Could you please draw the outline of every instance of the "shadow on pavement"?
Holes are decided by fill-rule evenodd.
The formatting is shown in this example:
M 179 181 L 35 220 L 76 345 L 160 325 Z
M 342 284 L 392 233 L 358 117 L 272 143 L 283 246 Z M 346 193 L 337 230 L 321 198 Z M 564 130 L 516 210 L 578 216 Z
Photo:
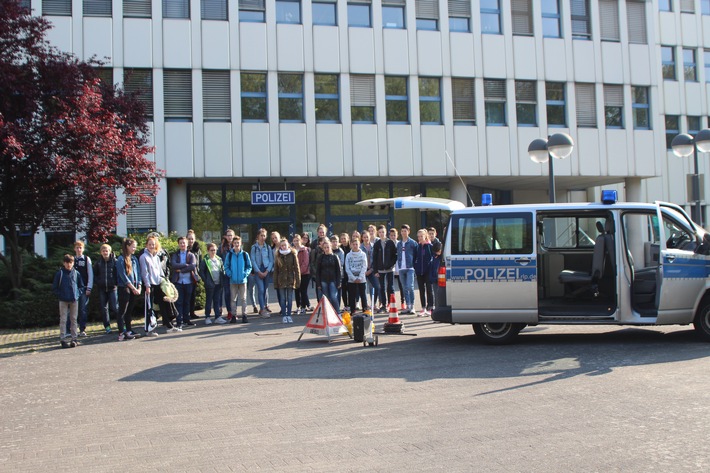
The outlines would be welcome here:
M 416 337 L 380 336 L 380 346 L 366 348 L 345 338 L 329 344 L 322 339 L 291 341 L 269 349 L 298 349 L 304 355 L 289 359 L 255 358 L 235 358 L 206 363 L 169 363 L 130 375 L 120 380 L 126 382 L 174 382 L 237 379 L 248 377 L 271 379 L 349 379 L 388 378 L 419 382 L 439 379 L 514 378 L 526 381 L 503 390 L 517 389 L 579 376 L 601 376 L 621 367 L 681 362 L 710 356 L 707 343 L 697 341 L 692 331 L 679 331 L 666 334 L 658 331 L 632 328 L 590 334 L 546 333 L 544 329 L 534 328 L 520 336 L 517 344 L 505 346 L 489 346 L 478 343 L 473 335 Z M 492 391 L 477 394 L 484 395 L 500 391 Z

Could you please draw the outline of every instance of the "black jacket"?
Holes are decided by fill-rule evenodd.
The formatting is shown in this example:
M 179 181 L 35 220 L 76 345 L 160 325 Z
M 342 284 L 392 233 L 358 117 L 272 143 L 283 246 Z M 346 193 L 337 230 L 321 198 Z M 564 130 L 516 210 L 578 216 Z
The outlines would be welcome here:
M 342 277 L 342 268 L 338 256 L 334 254 L 325 254 L 323 253 L 317 257 L 316 264 L 316 270 L 315 274 L 316 284 L 320 285 L 322 281 L 328 283 L 335 282 L 338 289 L 341 285 Z
M 392 270 L 397 262 L 397 258 L 396 247 L 393 241 L 389 239 L 386 239 L 385 247 L 383 252 L 381 240 L 379 240 L 373 244 L 373 260 L 372 267 L 375 272 Z
M 112 251 L 107 262 L 104 260 L 103 256 L 100 256 L 93 266 L 94 279 L 94 283 L 103 290 L 108 290 L 116 288 L 117 286 L 116 259 Z

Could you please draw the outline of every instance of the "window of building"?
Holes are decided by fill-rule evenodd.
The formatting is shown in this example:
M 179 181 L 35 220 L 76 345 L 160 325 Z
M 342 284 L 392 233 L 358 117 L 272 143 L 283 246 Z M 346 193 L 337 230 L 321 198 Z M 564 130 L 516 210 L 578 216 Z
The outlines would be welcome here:
M 225 21 L 228 20 L 228 5 L 227 0 L 201 0 L 201 20 L 221 20 Z
M 407 77 L 385 76 L 385 81 L 386 119 L 388 124 L 409 124 L 408 107 L 408 92 Z
M 239 0 L 239 22 L 256 22 L 265 23 L 265 0 Z
M 303 122 L 303 74 L 282 73 L 278 73 L 278 80 L 279 118 L 280 122 Z
M 481 29 L 481 33 L 486 34 L 502 34 L 501 21 L 501 17 L 500 0 L 480 0 Z
M 405 29 L 405 14 L 406 0 L 382 0 L 382 18 L 383 28 Z
M 701 14 L 704 15 L 710 15 L 710 0 L 700 0 L 701 10 Z
M 94 70 L 97 76 L 103 85 L 110 87 L 114 86 L 113 75 L 113 67 L 95 67 Z
M 17 2 L 19 7 L 27 12 L 31 12 L 31 0 L 18 0 L 18 2 Z
M 545 82 L 546 92 L 546 109 L 548 125 L 550 127 L 567 127 L 566 116 L 565 84 L 560 82 Z
M 680 0 L 680 9 L 681 13 L 695 13 L 695 0 Z
M 602 21 L 600 21 L 600 39 L 603 41 L 609 41 L 616 42 L 620 41 L 619 10 L 618 0 L 599 0 L 599 16 Z
M 572 33 L 573 39 L 580 39 L 591 40 L 590 10 L 589 5 L 589 0 L 570 0 L 571 13 Z
M 415 0 L 417 30 L 428 30 L 435 31 L 439 29 L 439 4 L 438 0 Z
M 491 79 L 484 79 L 484 104 L 485 108 L 486 124 L 492 126 L 507 126 L 506 103 L 507 93 L 505 80 Z
M 515 81 L 516 107 L 516 113 L 518 126 L 537 126 L 537 85 L 535 81 Z
M 335 0 L 320 0 L 312 2 L 313 25 L 337 26 L 337 4 Z
M 666 80 L 676 80 L 675 52 L 674 47 L 670 46 L 661 46 L 662 74 L 663 78 Z
M 275 4 L 276 8 L 276 22 L 286 24 L 301 24 L 301 5 L 300 0 L 276 0 Z
M 471 2 L 467 0 L 448 0 L 448 5 L 449 27 L 450 32 L 470 32 L 470 21 L 472 13 L 471 8 Z
M 632 86 L 631 88 L 633 117 L 634 123 L 634 129 L 651 129 L 650 114 L 649 87 L 642 87 Z
M 204 70 L 202 76 L 203 100 L 203 109 L 204 121 L 214 121 L 227 122 L 231 121 L 231 102 L 230 79 L 230 71 L 212 71 Z
M 112 0 L 83 0 L 83 16 L 92 17 L 112 17 Z
M 624 128 L 623 119 L 623 87 L 620 85 L 612 85 L 604 84 L 604 102 L 605 122 L 606 128 Z
M 315 74 L 314 79 L 316 123 L 340 123 L 339 95 L 339 87 L 338 76 L 334 74 Z
M 242 122 L 268 122 L 267 105 L 267 77 L 266 73 L 252 72 L 242 72 L 240 77 Z
M 71 0 L 42 0 L 42 15 L 47 16 L 71 16 L 72 14 L 71 7 L 72 9 L 72 4 Z
M 559 0 L 542 0 L 541 8 L 542 18 L 543 36 L 557 38 L 561 37 L 560 18 Z
M 533 17 L 532 0 L 511 0 L 512 29 L 514 35 L 533 36 Z
M 126 94 L 135 95 L 136 98 L 144 107 L 147 120 L 151 121 L 153 118 L 153 81 L 151 69 L 133 69 L 125 68 L 124 72 L 123 87 Z
M 695 49 L 683 48 L 684 75 L 685 81 L 697 81 L 697 73 L 696 54 Z
M 441 96 L 441 80 L 438 78 L 433 78 L 419 77 L 420 123 L 427 125 L 438 125 L 442 123 Z
M 658 0 L 659 10 L 660 11 L 671 12 L 672 10 L 672 0 Z
M 123 0 L 123 16 L 127 18 L 151 18 L 152 14 L 152 0 Z
M 454 125 L 476 125 L 475 102 L 475 83 L 473 78 L 452 78 L 452 103 Z
M 190 0 L 162 0 L 162 8 L 163 18 L 170 19 L 190 19 Z
M 665 128 L 666 146 L 667 150 L 672 150 L 671 142 L 680 132 L 679 120 L 679 116 L 675 115 L 665 115 Z
M 596 97 L 595 84 L 589 83 L 575 83 L 576 95 L 576 108 L 577 126 L 581 128 L 586 127 L 593 128 L 597 128 Z
M 170 122 L 179 121 L 188 122 L 192 121 L 193 112 L 192 105 L 192 70 L 169 70 L 165 69 L 163 78 L 165 122 Z
M 375 123 L 375 79 L 373 75 L 350 75 L 351 107 L 351 119 L 353 123 L 361 123 L 370 124 Z
M 697 116 L 687 116 L 687 133 L 692 136 L 695 137 L 701 128 L 701 117 Z
M 348 15 L 348 26 L 353 27 L 366 27 L 368 28 L 372 26 L 371 13 L 371 0 L 350 0 L 347 5 Z
M 646 2 L 638 0 L 627 0 L 626 4 L 627 8 L 627 23 L 629 39 L 629 43 L 643 44 L 647 44 L 646 9 Z

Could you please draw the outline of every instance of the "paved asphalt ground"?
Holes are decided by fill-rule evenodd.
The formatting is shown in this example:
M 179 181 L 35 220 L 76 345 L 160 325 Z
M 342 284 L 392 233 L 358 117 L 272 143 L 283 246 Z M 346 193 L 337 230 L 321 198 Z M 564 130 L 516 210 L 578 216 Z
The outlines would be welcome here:
M 0 472 L 226 471 L 308 471 L 615 472 L 710 472 L 710 344 L 698 342 L 689 328 L 535 327 L 525 329 L 514 346 L 488 347 L 474 339 L 470 327 L 434 324 L 429 320 L 406 316 L 406 331 L 418 336 L 381 336 L 379 347 L 366 348 L 343 337 L 330 344 L 311 334 L 296 342 L 307 317 L 299 316 L 293 326 L 283 326 L 278 317 L 242 325 L 204 326 L 202 321 L 182 333 L 118 343 L 114 336 L 94 335 L 77 349 L 43 349 L 31 354 L 5 355 L 0 361 L 2 376 L 0 426 Z

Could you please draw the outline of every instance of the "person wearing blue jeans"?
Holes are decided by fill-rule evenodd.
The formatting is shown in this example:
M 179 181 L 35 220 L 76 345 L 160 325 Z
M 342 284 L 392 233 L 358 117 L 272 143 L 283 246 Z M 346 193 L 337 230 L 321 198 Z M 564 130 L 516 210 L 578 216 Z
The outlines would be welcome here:
M 410 229 L 409 225 L 404 224 L 400 227 L 401 239 L 397 244 L 397 267 L 399 274 L 400 281 L 403 287 L 404 296 L 406 308 L 402 313 L 412 315 L 414 314 L 414 279 L 415 275 L 414 266 L 414 261 L 417 249 L 417 243 L 409 237 Z
M 176 304 L 178 311 L 177 323 L 179 329 L 184 325 L 196 325 L 190 319 L 190 300 L 194 286 L 192 278 L 192 274 L 196 269 L 196 256 L 187 249 L 187 239 L 181 236 L 178 240 L 179 251 L 172 255 L 171 260 L 171 264 L 172 270 L 171 279 L 177 288 L 179 297 Z
M 266 229 L 262 228 L 258 230 L 257 238 L 257 242 L 251 247 L 250 256 L 252 264 L 252 271 L 256 276 L 255 280 L 257 289 L 259 305 L 259 313 L 262 318 L 266 318 L 270 317 L 269 312 L 266 310 L 268 302 L 268 290 L 274 265 L 274 254 L 271 248 L 266 242 L 267 233 Z
M 79 337 L 86 337 L 86 328 L 88 316 L 88 306 L 94 280 L 92 263 L 90 257 L 84 255 L 84 243 L 79 240 L 74 243 L 75 256 L 74 257 L 74 268 L 80 275 L 84 284 L 85 290 L 81 291 L 77 302 L 78 310 L 77 322 L 79 330 Z M 69 319 L 67 322 L 67 332 L 70 328 Z
M 315 265 L 316 270 L 315 272 L 316 286 L 321 288 L 323 294 L 328 300 L 336 312 L 339 306 L 339 298 L 338 293 L 342 280 L 342 269 L 339 257 L 333 254 L 331 242 L 325 238 L 322 244 L 323 253 L 318 256 Z
M 229 320 L 231 315 L 231 295 L 229 278 L 224 273 L 222 275 L 220 284 L 222 288 L 223 303 L 219 306 L 226 308 L 228 317 Z M 219 256 L 223 263 L 232 246 L 232 242 L 235 236 L 235 232 L 231 229 L 227 229 L 224 234 L 222 242 L 217 251 L 217 256 Z M 221 316 L 221 308 L 220 312 L 219 316 Z

